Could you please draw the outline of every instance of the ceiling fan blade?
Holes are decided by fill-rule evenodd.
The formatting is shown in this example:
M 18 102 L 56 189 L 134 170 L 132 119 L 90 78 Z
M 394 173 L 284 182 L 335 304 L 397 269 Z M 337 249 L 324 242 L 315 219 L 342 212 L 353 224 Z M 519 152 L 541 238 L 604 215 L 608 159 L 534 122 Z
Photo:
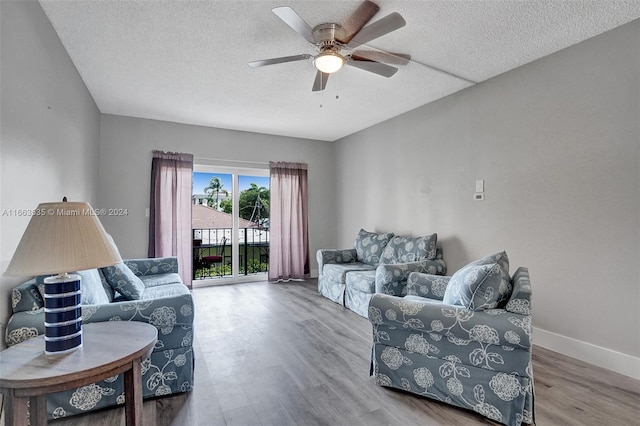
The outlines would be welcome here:
M 248 63 L 249 67 L 255 68 L 263 66 L 276 64 L 296 61 L 305 60 L 313 57 L 309 54 L 299 54 L 301 55 L 296 55 L 269 59 L 253 61 Z
M 398 70 L 398 68 L 378 62 L 374 61 L 364 60 L 357 60 L 352 58 L 345 63 L 348 65 L 380 75 L 388 78 L 394 75 Z
M 349 17 L 341 26 L 344 34 L 338 41 L 344 44 L 349 43 L 354 37 L 373 17 L 379 10 L 379 6 L 371 1 L 365 0 Z
M 387 64 L 404 65 L 408 64 L 412 57 L 408 54 L 393 53 L 381 51 L 361 50 L 355 50 L 351 55 L 352 58 L 358 60 L 367 60 L 385 63 Z
M 402 27 L 406 25 L 406 21 L 398 12 L 394 12 L 365 27 L 352 38 L 348 44 L 349 47 L 355 47 L 373 40 Z
M 294 30 L 301 35 L 308 41 L 313 44 L 315 44 L 315 40 L 313 34 L 312 28 L 290 7 L 286 6 L 278 7 L 271 10 L 275 14 L 283 21 Z
M 330 74 L 324 73 L 320 71 L 317 71 L 313 86 L 312 91 L 320 91 L 325 90 L 326 85 Z

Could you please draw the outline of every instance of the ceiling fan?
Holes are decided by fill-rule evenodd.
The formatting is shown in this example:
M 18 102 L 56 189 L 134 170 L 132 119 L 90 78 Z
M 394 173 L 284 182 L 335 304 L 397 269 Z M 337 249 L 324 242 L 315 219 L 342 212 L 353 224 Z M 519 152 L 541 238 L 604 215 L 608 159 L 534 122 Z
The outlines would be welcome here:
M 367 0 L 360 5 L 342 25 L 334 23 L 324 23 L 311 28 L 290 6 L 277 7 L 272 10 L 278 17 L 315 47 L 318 53 L 316 55 L 302 54 L 255 61 L 249 62 L 249 66 L 254 68 L 269 65 L 312 59 L 317 71 L 312 90 L 321 91 L 325 89 L 329 75 L 341 69 L 343 65 L 348 65 L 389 78 L 397 72 L 398 68 L 390 65 L 406 65 L 410 60 L 410 55 L 386 52 L 381 50 L 354 50 L 359 46 L 405 26 L 406 22 L 396 11 L 367 26 L 365 26 L 379 10 L 379 6 Z

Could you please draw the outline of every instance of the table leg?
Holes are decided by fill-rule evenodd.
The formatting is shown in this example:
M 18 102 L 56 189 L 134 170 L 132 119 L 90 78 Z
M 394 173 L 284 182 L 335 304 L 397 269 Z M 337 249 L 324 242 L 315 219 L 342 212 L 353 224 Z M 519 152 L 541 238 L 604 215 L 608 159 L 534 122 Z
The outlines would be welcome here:
M 8 392 L 4 393 L 6 399 L 5 406 L 5 424 L 8 426 L 22 426 L 27 424 L 28 412 L 28 397 L 15 397 L 10 389 Z
M 142 424 L 143 409 L 142 386 L 141 361 L 140 359 L 135 359 L 132 364 L 132 368 L 124 373 L 125 397 L 125 406 L 126 426 L 141 426 Z
M 47 426 L 47 414 L 46 395 L 39 395 L 30 397 L 30 405 L 31 421 L 31 425 L 40 425 Z

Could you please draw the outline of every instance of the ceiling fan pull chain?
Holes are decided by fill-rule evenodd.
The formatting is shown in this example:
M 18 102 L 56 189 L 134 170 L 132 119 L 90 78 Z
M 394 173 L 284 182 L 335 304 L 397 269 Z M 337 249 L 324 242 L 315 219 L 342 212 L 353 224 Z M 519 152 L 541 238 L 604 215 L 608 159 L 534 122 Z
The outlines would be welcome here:
M 323 107 L 325 92 L 323 89 L 321 92 L 321 99 L 320 108 L 324 108 Z M 322 75 L 320 78 L 321 78 L 324 76 Z

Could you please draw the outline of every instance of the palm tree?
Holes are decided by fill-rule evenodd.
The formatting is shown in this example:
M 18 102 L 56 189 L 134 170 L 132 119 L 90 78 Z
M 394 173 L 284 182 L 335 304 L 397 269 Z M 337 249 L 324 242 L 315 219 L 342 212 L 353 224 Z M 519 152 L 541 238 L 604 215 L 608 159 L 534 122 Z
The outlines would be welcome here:
M 219 194 L 222 193 L 228 196 L 228 191 L 223 189 L 223 185 L 218 177 L 214 176 L 211 179 L 207 187 L 204 188 L 204 191 L 207 196 L 207 203 L 209 207 L 213 207 L 217 209 L 219 206 Z M 215 199 L 214 201 L 213 194 L 215 194 Z

